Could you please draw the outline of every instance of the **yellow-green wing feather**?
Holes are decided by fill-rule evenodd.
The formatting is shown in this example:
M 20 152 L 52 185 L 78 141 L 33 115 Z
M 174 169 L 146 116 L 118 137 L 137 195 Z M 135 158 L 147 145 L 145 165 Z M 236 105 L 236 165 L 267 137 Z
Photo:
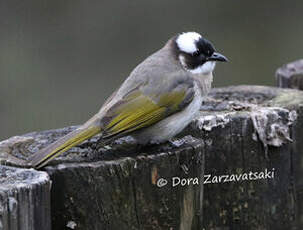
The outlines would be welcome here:
M 186 87 L 168 92 L 158 95 L 146 95 L 139 90 L 137 90 L 128 95 L 123 101 L 118 103 L 117 106 L 113 106 L 113 107 L 107 116 L 111 118 L 104 127 L 103 137 L 106 138 L 114 136 L 122 133 L 126 133 L 150 126 L 155 123 L 172 114 L 179 111 L 191 101 L 193 96 L 193 90 L 187 87 Z

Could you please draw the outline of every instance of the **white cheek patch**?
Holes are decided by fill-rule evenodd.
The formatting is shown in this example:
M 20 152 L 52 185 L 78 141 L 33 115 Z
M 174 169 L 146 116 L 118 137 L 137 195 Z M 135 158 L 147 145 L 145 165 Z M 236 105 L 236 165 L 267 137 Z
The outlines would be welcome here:
M 176 42 L 180 50 L 184 52 L 192 54 L 193 53 L 197 51 L 196 43 L 202 36 L 199 34 L 195 32 L 188 32 L 186 33 L 180 34 L 177 39 Z
M 210 61 L 203 64 L 204 65 L 199 66 L 194 69 L 189 69 L 187 70 L 194 74 L 203 74 L 205 75 L 210 73 L 213 72 L 216 63 L 214 61 Z
M 179 60 L 184 69 L 185 69 L 190 72 L 194 74 L 208 74 L 214 70 L 216 63 L 215 61 L 209 61 L 200 66 L 197 67 L 193 69 L 189 69 L 186 64 L 185 57 L 183 55 L 179 55 Z

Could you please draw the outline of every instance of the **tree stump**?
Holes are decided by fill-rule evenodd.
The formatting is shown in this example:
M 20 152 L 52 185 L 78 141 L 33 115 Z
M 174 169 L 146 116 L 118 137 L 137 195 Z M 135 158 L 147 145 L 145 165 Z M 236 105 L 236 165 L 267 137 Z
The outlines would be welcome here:
M 133 143 L 130 137 L 120 139 L 108 146 L 99 146 L 98 137 L 93 138 L 59 157 L 43 170 L 49 174 L 52 181 L 51 199 L 52 209 L 52 229 L 164 229 L 174 230 L 179 229 L 205 230 L 248 229 L 300 229 L 301 225 L 298 220 L 297 185 L 301 179 L 296 172 L 299 166 L 297 160 L 301 156 L 298 148 L 302 136 L 303 108 L 303 92 L 296 90 L 257 86 L 238 86 L 217 89 L 213 90 L 201 108 L 200 116 L 196 119 L 172 142 L 157 146 L 148 146 L 141 148 Z M 20 137 L 26 144 L 16 143 L 1 154 L 3 164 L 27 165 L 19 159 L 26 159 L 29 155 L 75 128 L 71 127 L 58 130 L 53 130 L 33 133 Z M 180 180 L 186 178 L 184 183 L 173 186 L 173 182 Z M 196 183 L 189 178 L 196 178 L 200 183 Z M 16 156 L 20 162 L 15 161 Z M 10 138 L 6 143 L 11 143 Z
M 302 60 L 298 60 L 294 62 L 289 63 L 283 66 L 276 71 L 276 75 L 277 85 L 282 88 L 291 88 L 296 89 L 303 90 L 303 58 Z
M 277 86 L 283 88 L 291 88 L 296 89 L 303 90 L 303 59 L 302 59 L 287 64 L 283 66 L 276 71 Z M 301 141 L 295 142 L 293 147 L 296 153 L 298 153 L 294 155 L 294 172 L 295 176 L 294 176 L 296 188 L 297 197 L 296 201 L 297 205 L 297 220 L 299 221 L 298 225 L 303 226 L 303 176 L 302 178 L 303 172 L 303 154 L 302 156 L 303 142 L 301 138 Z M 297 123 L 296 128 L 293 135 L 300 137 L 302 137 L 303 133 L 302 128 L 303 128 L 303 124 L 302 120 L 298 119 Z
M 298 207 L 296 201 L 297 194 L 296 185 L 296 177 L 300 176 L 294 173 L 296 160 L 301 152 L 294 147 L 302 141 L 303 96 L 301 91 L 258 86 L 237 86 L 213 90 L 210 96 L 212 100 L 206 101 L 203 106 L 200 117 L 187 128 L 186 133 L 190 133 L 195 137 L 203 139 L 205 144 L 205 179 L 210 178 L 204 185 L 203 218 L 203 228 L 208 229 L 224 230 L 229 229 L 296 229 L 300 225 L 296 223 Z M 250 180 L 248 175 L 252 173 L 258 175 Z
M 160 146 L 155 145 L 140 149 L 127 138 L 120 139 L 108 146 L 98 146 L 98 137 L 93 138 L 79 146 L 72 149 L 54 160 L 51 165 L 44 168 L 52 180 L 51 205 L 52 229 L 96 229 L 100 230 L 108 229 L 198 229 L 202 224 L 202 207 L 203 183 L 197 184 L 192 182 L 186 185 L 177 184 L 179 179 L 175 179 L 177 185 L 173 186 L 173 178 L 198 178 L 199 181 L 203 181 L 204 164 L 203 141 L 188 136 Z M 10 152 L 20 159 L 25 158 L 31 153 L 73 130 L 75 127 L 31 133 L 19 139 L 26 140 L 27 144 L 18 143 L 10 147 Z M 20 152 L 18 146 L 23 146 Z M 9 139 L 6 143 L 10 143 Z
M 28 169 L 23 169 L 11 167 L 3 166 L 0 165 L 0 230 L 20 230 L 18 229 L 26 230 L 51 230 L 50 207 L 50 186 L 51 182 L 47 173 Z

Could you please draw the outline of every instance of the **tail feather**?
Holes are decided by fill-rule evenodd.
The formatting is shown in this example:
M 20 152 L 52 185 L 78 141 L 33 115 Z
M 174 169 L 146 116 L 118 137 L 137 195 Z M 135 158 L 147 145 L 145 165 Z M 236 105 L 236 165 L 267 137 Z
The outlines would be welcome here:
M 59 139 L 53 143 L 35 153 L 31 159 L 30 162 L 31 165 L 36 168 L 40 168 L 46 165 L 48 162 L 62 153 L 79 144 L 93 136 L 97 134 L 101 131 L 100 127 L 96 126 L 89 126 L 91 127 L 81 128 L 81 127 L 73 131 Z

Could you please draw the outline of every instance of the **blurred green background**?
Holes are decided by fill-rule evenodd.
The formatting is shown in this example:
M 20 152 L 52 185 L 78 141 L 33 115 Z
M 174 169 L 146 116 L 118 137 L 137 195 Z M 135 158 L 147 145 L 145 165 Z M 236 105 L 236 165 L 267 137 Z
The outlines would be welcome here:
M 209 1 L 161 0 L 146 1 L 138 0 L 127 1 L 123 0 L 108 1 L 102 0 L 83 1 L 77 0 L 0 0 L 0 140 L 10 136 L 38 130 L 50 129 L 83 123 L 98 110 L 101 105 L 114 89 L 118 87 L 136 65 L 147 56 L 162 46 L 172 36 L 181 31 L 196 31 L 201 33 L 215 44 L 216 48 L 231 60 L 228 64 L 218 64 L 215 74 L 214 87 L 243 84 L 275 85 L 274 77 L 275 69 L 283 64 L 303 57 L 303 0 L 292 1 L 278 0 L 256 1 L 213 0 Z

